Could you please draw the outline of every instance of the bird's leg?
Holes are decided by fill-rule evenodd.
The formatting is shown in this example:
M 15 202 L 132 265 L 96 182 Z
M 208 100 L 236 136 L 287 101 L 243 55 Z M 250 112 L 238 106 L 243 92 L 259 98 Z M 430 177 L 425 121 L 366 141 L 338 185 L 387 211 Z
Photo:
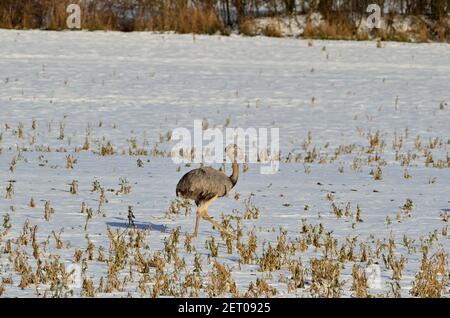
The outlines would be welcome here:
M 197 237 L 198 233 L 199 224 L 200 218 L 202 218 L 210 222 L 217 228 L 222 232 L 234 238 L 236 238 L 236 236 L 230 233 L 221 225 L 217 222 L 210 216 L 208 214 L 207 210 L 212 203 L 217 200 L 217 197 L 214 197 L 214 198 L 210 200 L 199 205 L 197 212 L 195 229 L 194 232 L 193 237 Z
M 208 221 L 211 223 L 222 232 L 234 238 L 236 238 L 236 236 L 230 233 L 221 225 L 210 216 L 208 214 L 206 209 L 202 211 L 203 213 L 202 215 L 203 219 Z
M 197 237 L 198 235 L 198 231 L 200 219 L 202 216 L 202 211 L 203 207 L 201 206 L 199 206 L 197 210 L 196 221 L 195 228 L 194 232 L 193 237 Z

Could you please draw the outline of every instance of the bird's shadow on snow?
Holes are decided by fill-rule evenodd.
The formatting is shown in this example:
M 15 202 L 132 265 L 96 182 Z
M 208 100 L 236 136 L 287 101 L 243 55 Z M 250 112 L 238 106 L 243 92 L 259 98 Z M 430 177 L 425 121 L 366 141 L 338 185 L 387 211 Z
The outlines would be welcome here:
M 168 231 L 168 227 L 165 226 L 165 225 L 149 223 L 150 222 L 135 222 L 135 228 L 139 230 L 146 230 L 150 229 L 152 231 L 158 231 L 162 233 L 166 233 Z M 131 227 L 128 222 L 129 221 L 122 220 L 124 221 L 108 222 L 107 221 L 107 225 L 114 228 L 122 228 L 126 229 Z

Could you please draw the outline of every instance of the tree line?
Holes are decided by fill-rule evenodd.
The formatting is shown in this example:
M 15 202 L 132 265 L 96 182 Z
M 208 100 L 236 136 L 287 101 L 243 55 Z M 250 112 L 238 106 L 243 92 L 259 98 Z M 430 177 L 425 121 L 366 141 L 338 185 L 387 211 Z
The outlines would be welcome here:
M 89 28 L 109 28 L 117 30 L 124 29 L 138 30 L 143 29 L 164 30 L 169 28 L 182 29 L 198 28 L 201 32 L 204 25 L 212 25 L 212 29 L 221 29 L 238 25 L 249 19 L 265 16 L 277 17 L 317 12 L 321 13 L 325 20 L 342 19 L 354 20 L 364 14 L 368 5 L 375 3 L 381 6 L 383 14 L 420 15 L 436 21 L 449 16 L 450 8 L 450 0 L 20 0 L 0 0 L 0 27 L 13 28 L 64 28 L 67 4 L 78 2 L 83 9 L 83 20 Z

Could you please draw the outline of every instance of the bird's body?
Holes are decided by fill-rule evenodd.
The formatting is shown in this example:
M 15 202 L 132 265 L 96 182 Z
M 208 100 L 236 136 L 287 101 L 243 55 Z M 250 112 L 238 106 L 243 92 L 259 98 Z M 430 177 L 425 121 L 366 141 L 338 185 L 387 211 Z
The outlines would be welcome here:
M 236 158 L 236 148 L 233 157 L 233 174 L 229 177 L 221 171 L 208 167 L 203 167 L 191 171 L 184 175 L 179 182 L 176 188 L 176 196 L 195 201 L 198 208 L 194 236 L 197 236 L 200 218 L 210 221 L 215 226 L 221 229 L 225 232 L 222 227 L 209 216 L 207 212 L 208 207 L 217 199 L 225 196 L 233 189 L 237 182 L 239 177 L 239 167 Z
M 195 201 L 198 206 L 203 202 L 206 202 L 216 197 L 220 198 L 225 196 L 233 189 L 234 185 L 230 178 L 222 172 L 210 167 L 203 167 L 189 172 L 179 181 L 176 190 L 176 195 L 188 199 Z

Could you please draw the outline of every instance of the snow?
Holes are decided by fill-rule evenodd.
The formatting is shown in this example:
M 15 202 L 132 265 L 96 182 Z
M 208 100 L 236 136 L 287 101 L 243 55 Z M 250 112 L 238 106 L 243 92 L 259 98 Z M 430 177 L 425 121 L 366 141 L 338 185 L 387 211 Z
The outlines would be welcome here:
M 69 246 L 57 250 L 52 237 L 45 253 L 59 255 L 66 266 L 71 265 L 76 248 L 86 250 L 85 215 L 80 213 L 81 201 L 94 209 L 94 216 L 87 226 L 89 237 L 96 247 L 103 246 L 108 249 L 107 225 L 120 230 L 126 229 L 128 206 L 132 206 L 138 225 L 152 227 L 147 240 L 151 253 L 162 249 L 170 231 L 180 226 L 183 234 L 193 232 L 195 215 L 164 218 L 170 204 L 175 198 L 175 186 L 184 173 L 197 166 L 179 168 L 169 157 L 121 155 L 122 150 L 128 151 L 130 137 L 136 137 L 138 146 L 150 150 L 170 131 L 178 127 L 192 128 L 195 119 L 207 119 L 211 127 L 222 127 L 229 117 L 231 127 L 279 128 L 281 150 L 284 158 L 291 150 L 298 154 L 310 131 L 313 145 L 330 159 L 339 145 L 368 146 L 368 139 L 360 134 L 379 131 L 386 142 L 382 180 L 374 180 L 370 174 L 379 165 L 363 163 L 360 172 L 350 169 L 358 150 L 331 163 L 281 163 L 279 174 L 262 176 L 258 165 L 250 165 L 249 171 L 242 174 L 233 194 L 214 203 L 209 210 L 217 220 L 222 215 L 245 210 L 244 202 L 253 192 L 255 205 L 261 210 L 258 220 L 244 220 L 245 234 L 254 228 L 258 238 L 258 253 L 261 257 L 264 241 L 276 245 L 279 228 L 285 229 L 292 240 L 298 237 L 303 218 L 315 226 L 320 223 L 342 243 L 348 237 L 358 237 L 359 243 L 394 238 L 397 244 L 396 252 L 408 258 L 402 279 L 402 295 L 406 296 L 421 262 L 420 240 L 445 227 L 441 214 L 450 208 L 450 176 L 448 168 L 426 167 L 424 157 L 415 158 L 407 169 L 412 178 L 404 179 L 404 168 L 396 161 L 392 141 L 396 132 L 398 136 L 408 134 L 401 153 L 414 152 L 416 136 L 425 144 L 432 138 L 440 138 L 443 144 L 432 151 L 434 160 L 447 160 L 450 144 L 449 107 L 439 108 L 440 103 L 450 100 L 450 46 L 446 44 L 421 44 L 389 43 L 381 50 L 372 42 L 315 41 L 311 48 L 305 40 L 287 39 L 205 36 L 143 33 L 10 31 L 0 30 L 0 177 L 2 192 L 11 180 L 15 180 L 12 199 L 0 198 L 0 213 L 11 217 L 12 228 L 0 243 L 2 251 L 7 239 L 18 237 L 26 220 L 38 227 L 37 239 L 44 242 L 54 230 Z M 212 236 L 221 243 L 217 260 L 233 268 L 232 274 L 241 293 L 258 277 L 264 277 L 284 296 L 306 296 L 306 291 L 289 292 L 279 276 L 291 277 L 286 267 L 269 275 L 259 272 L 256 264 L 238 266 L 239 254 L 228 255 L 219 234 L 207 222 L 201 221 L 199 237 L 193 242 L 204 263 L 204 282 L 208 281 L 209 253 L 204 242 Z M 4 253 L 0 253 L 0 272 L 2 277 L 12 276 L 14 283 L 6 286 L 5 296 L 36 296 L 34 287 L 19 288 L 20 277 Z M 104 188 L 119 190 L 119 178 L 126 178 L 132 186 L 130 195 L 116 195 L 109 191 L 101 215 L 96 214 L 100 194 L 91 192 L 92 182 L 97 179 Z M 74 152 L 74 148 L 83 146 L 88 125 L 92 128 L 92 148 L 97 149 L 96 142 L 111 141 L 119 154 L 103 158 L 91 151 Z M 337 205 L 344 208 L 349 201 L 353 213 L 359 205 L 364 222 L 352 226 L 353 221 L 346 218 L 336 219 L 325 196 L 332 191 Z M 97 285 L 99 277 L 107 275 L 106 263 L 89 261 L 88 275 Z M 373 294 L 389 293 L 392 273 L 380 261 L 383 285 Z M 413 215 L 398 222 L 395 217 L 408 198 L 414 202 Z M 341 275 L 346 284 L 342 295 L 351 296 L 351 265 L 346 262 Z M 310 247 L 307 252 L 294 256 L 306 265 L 311 257 L 318 257 L 323 253 Z M 141 296 L 134 280 L 123 294 L 118 292 L 103 296 Z M 404 235 L 415 240 L 416 251 L 408 254 L 402 244 Z M 55 211 L 48 223 L 44 219 L 44 201 L 50 201 Z M 439 234 L 437 245 L 449 253 L 449 238 Z M 184 252 L 182 236 L 180 251 L 192 271 L 193 255 Z M 68 191 L 71 180 L 79 180 L 79 193 L 73 196 Z M 70 153 L 78 160 L 72 170 L 66 168 L 66 157 Z M 20 122 L 24 125 L 25 138 L 19 139 L 14 133 Z M 16 172 L 8 170 L 14 156 L 18 156 Z M 60 122 L 65 124 L 63 141 L 58 139 Z M 162 142 L 157 149 L 170 149 L 172 142 Z M 51 152 L 37 151 L 36 146 L 50 146 Z M 36 200 L 37 208 L 33 209 L 28 206 L 31 196 Z M 145 167 L 139 168 L 135 162 L 140 157 Z M 31 129 L 32 119 L 37 121 L 36 132 Z M 36 143 L 30 146 L 30 138 L 36 134 Z M 240 200 L 234 200 L 234 192 L 241 195 Z M 63 146 L 68 153 L 55 151 Z M 74 295 L 80 295 L 80 289 L 74 288 Z M 389 226 L 386 221 L 387 215 L 393 221 Z M 29 151 L 16 151 L 24 146 Z

